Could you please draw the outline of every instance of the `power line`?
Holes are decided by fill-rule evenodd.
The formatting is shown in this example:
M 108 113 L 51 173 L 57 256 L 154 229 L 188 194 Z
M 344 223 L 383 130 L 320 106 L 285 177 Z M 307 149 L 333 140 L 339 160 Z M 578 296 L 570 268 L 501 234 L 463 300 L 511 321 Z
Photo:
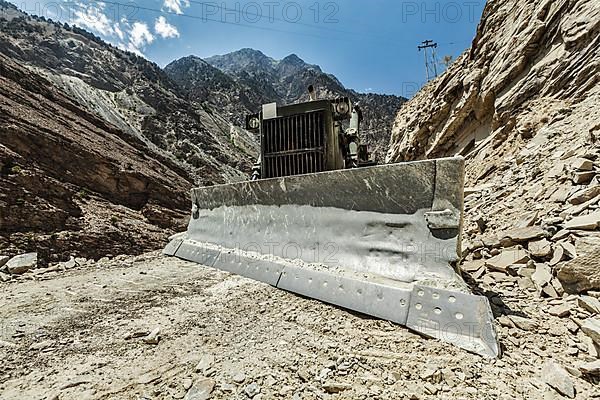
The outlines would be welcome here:
M 344 37 L 337 37 L 330 35 L 325 36 L 317 34 L 287 30 L 275 28 L 241 23 L 229 21 L 225 19 L 212 19 L 208 17 L 176 12 L 138 5 L 131 3 L 122 3 L 118 1 L 104 0 L 88 0 L 91 2 L 101 4 L 107 4 L 146 11 L 161 14 L 207 22 L 212 22 L 235 26 L 252 29 L 265 31 L 282 33 L 320 39 L 326 39 L 340 41 L 350 41 L 351 39 Z M 346 31 L 300 22 L 296 24 L 313 28 L 323 30 L 339 33 L 346 35 L 360 35 L 364 37 L 370 37 L 379 44 L 396 45 L 397 41 L 386 40 L 387 38 L 355 32 Z M 189 0 L 190 4 L 205 5 L 210 5 L 226 11 L 238 11 L 233 9 L 205 2 L 193 0 Z M 246 13 L 252 15 L 263 18 L 265 17 L 257 13 Z M 277 21 L 291 23 L 284 19 L 274 18 Z M 81 7 L 83 3 L 71 3 Z M 455 44 L 458 42 L 450 42 L 442 44 Z
M 298 32 L 267 27 L 238 23 L 225 20 L 212 19 L 202 16 L 193 15 L 162 10 L 154 8 L 137 5 L 133 6 L 129 4 L 106 0 L 89 0 L 90 2 L 109 4 L 117 6 L 130 7 L 134 7 L 137 9 L 161 14 L 165 14 L 185 18 L 204 21 L 205 22 L 213 22 L 259 30 L 283 33 L 311 37 L 321 39 L 325 39 L 325 38 L 337 40 L 344 40 L 342 39 L 329 36 L 327 37 L 308 33 Z

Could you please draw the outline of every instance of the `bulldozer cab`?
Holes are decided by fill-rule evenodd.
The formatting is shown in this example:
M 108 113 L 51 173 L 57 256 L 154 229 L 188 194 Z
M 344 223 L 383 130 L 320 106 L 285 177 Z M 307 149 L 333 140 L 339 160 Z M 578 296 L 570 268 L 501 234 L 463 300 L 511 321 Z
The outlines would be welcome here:
M 260 157 L 254 168 L 253 179 L 265 179 L 315 173 L 374 165 L 370 160 L 366 145 L 359 143 L 359 121 L 360 109 L 353 106 L 348 96 L 331 100 L 318 100 L 278 107 L 276 103 L 262 105 L 261 112 L 246 116 L 246 129 L 260 136 Z

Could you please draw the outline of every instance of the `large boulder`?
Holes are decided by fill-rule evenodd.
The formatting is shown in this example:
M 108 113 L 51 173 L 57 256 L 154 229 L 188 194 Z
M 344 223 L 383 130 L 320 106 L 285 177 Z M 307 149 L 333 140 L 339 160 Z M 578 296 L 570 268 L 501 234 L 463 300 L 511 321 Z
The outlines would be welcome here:
M 586 238 L 584 237 L 577 242 L 577 249 L 578 257 L 566 263 L 559 268 L 557 276 L 560 281 L 567 292 L 572 293 L 579 293 L 591 290 L 596 290 L 600 289 L 600 269 L 597 262 L 600 258 L 600 238 L 590 237 Z
M 6 264 L 7 271 L 11 274 L 22 274 L 32 269 L 36 268 L 37 264 L 37 253 L 33 252 L 34 253 L 28 253 L 16 256 L 10 259 Z

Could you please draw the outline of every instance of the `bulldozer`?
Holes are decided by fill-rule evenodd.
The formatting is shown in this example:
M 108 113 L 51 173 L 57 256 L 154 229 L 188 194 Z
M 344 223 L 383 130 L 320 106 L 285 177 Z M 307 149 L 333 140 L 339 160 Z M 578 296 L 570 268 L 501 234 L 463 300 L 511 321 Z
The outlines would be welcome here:
M 361 109 L 346 97 L 319 100 L 310 86 L 310 101 L 289 105 L 265 104 L 258 113 L 246 116 L 246 129 L 260 136 L 260 154 L 249 181 L 191 189 L 191 218 L 186 232 L 172 237 L 162 253 L 267 283 L 280 289 L 404 326 L 427 337 L 435 338 L 488 358 L 499 358 L 500 348 L 488 299 L 472 293 L 458 272 L 464 200 L 464 159 L 460 157 L 381 165 L 370 160 L 368 147 L 360 142 Z

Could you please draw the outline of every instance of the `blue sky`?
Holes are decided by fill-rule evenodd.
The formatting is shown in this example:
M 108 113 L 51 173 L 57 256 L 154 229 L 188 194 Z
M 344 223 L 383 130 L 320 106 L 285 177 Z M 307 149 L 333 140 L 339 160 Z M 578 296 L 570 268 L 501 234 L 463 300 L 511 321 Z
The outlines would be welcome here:
M 320 65 L 325 71 L 336 75 L 345 86 L 356 90 L 410 96 L 425 80 L 424 54 L 416 48 L 423 40 L 430 39 L 438 43 L 437 54 L 439 59 L 446 55 L 456 57 L 469 47 L 485 4 L 485 0 L 428 0 L 424 1 L 376 0 L 363 1 L 353 0 L 260 0 L 256 1 L 144 0 L 133 1 L 119 0 L 101 2 L 94 0 L 69 1 L 53 0 L 9 0 L 25 11 L 80 26 L 121 47 L 142 54 L 162 67 L 175 59 L 191 54 L 203 57 L 230 52 L 246 47 L 255 48 L 278 60 L 294 52 L 307 62 Z

